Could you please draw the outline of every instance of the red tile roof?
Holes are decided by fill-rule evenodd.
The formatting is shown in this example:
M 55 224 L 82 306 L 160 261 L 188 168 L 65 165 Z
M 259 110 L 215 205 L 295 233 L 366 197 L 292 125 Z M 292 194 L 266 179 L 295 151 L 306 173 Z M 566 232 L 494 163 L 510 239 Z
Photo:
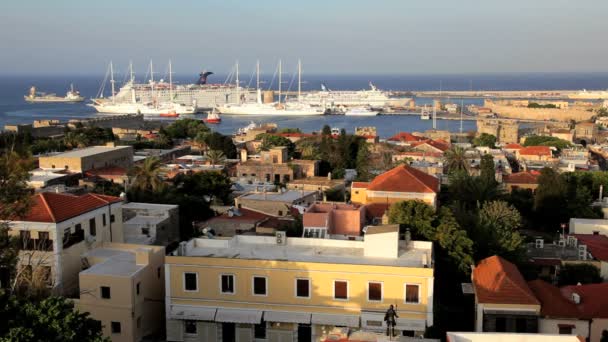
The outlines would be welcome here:
M 541 303 L 541 314 L 546 317 L 565 318 L 578 317 L 580 313 L 575 303 L 564 297 L 559 288 L 556 287 L 542 280 L 538 279 L 533 281 L 528 282 L 529 287 Z
M 411 146 L 415 148 L 421 145 L 425 144 L 433 147 L 443 152 L 444 152 L 449 149 L 449 144 L 443 141 L 427 140 L 423 141 L 417 142 L 411 144 Z
M 505 149 L 522 149 L 523 147 L 522 145 L 515 143 L 509 143 L 502 148 Z
M 579 245 L 583 244 L 587 246 L 587 250 L 591 253 L 594 258 L 603 261 L 608 262 L 608 237 L 604 235 L 580 234 L 572 234 L 579 240 Z
M 439 189 L 439 180 L 435 177 L 407 165 L 400 165 L 376 177 L 369 183 L 368 190 L 377 191 L 400 192 L 429 193 L 436 193 Z
M 441 152 L 436 152 L 416 151 L 408 151 L 410 152 L 405 152 L 395 153 L 395 155 L 404 156 L 411 156 L 428 157 L 432 157 L 439 158 L 443 157 L 443 153 Z
M 121 167 L 110 166 L 108 167 L 93 169 L 85 172 L 86 177 L 99 176 L 122 176 L 127 174 L 127 170 L 126 169 Z
M 33 195 L 32 204 L 29 213 L 24 217 L 17 219 L 21 221 L 58 223 L 85 213 L 105 206 L 109 204 L 121 202 L 122 198 L 91 193 L 81 196 L 77 196 L 69 194 L 44 192 Z
M 290 133 L 280 133 L 276 134 L 279 136 L 286 137 L 301 137 L 299 138 L 312 137 L 316 135 L 309 133 L 305 133 L 294 132 Z
M 505 175 L 503 178 L 503 182 L 505 183 L 516 184 L 538 184 L 538 174 L 534 174 L 530 172 L 517 172 L 519 173 L 514 173 L 509 175 Z
M 351 188 L 367 188 L 369 186 L 369 182 L 353 182 L 351 186 Z
M 575 293 L 580 296 L 580 302 L 577 306 L 580 313 L 579 317 L 588 319 L 595 318 L 608 318 L 608 283 L 604 282 L 604 283 L 580 285 L 568 286 L 560 288 L 562 295 L 567 298 L 572 298 L 572 294 Z
M 384 203 L 369 203 L 371 204 L 366 204 L 365 207 L 366 217 L 369 219 L 377 218 L 381 218 L 388 209 L 390 206 L 390 204 Z
M 542 155 L 550 156 L 552 155 L 551 150 L 548 146 L 530 146 L 520 149 L 518 153 L 521 155 L 529 155 L 544 156 Z
M 517 304 L 536 305 L 540 304 L 515 265 L 498 256 L 493 256 L 482 260 L 473 270 L 472 279 L 473 284 L 477 298 L 480 303 L 512 304 Z
M 401 132 L 387 139 L 389 141 L 397 141 L 412 142 L 425 140 L 425 138 L 413 135 L 411 133 L 405 132 Z
M 244 208 L 238 208 L 239 215 L 229 216 L 227 212 L 222 214 L 218 216 L 213 217 L 204 222 L 209 223 L 215 221 L 220 221 L 227 220 L 234 221 L 257 222 L 265 220 L 273 216 L 256 211 Z

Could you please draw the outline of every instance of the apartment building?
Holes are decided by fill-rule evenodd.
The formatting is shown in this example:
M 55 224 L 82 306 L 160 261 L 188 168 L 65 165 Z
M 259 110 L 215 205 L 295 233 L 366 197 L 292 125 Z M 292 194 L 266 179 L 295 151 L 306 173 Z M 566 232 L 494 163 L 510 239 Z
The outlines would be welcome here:
M 148 246 L 114 243 L 107 243 L 82 255 L 82 260 L 86 267 L 79 275 L 80 292 L 79 299 L 75 300 L 76 307 L 81 311 L 90 313 L 91 317 L 101 323 L 103 335 L 110 338 L 112 342 L 129 342 L 140 341 L 147 336 L 156 336 L 163 330 L 164 318 L 164 248 L 160 246 Z
M 133 166 L 133 158 L 134 154 L 132 146 L 115 146 L 111 143 L 106 146 L 93 146 L 51 155 L 43 156 L 39 157 L 39 167 L 43 169 L 63 169 L 75 172 L 85 172 L 91 170 L 113 166 L 128 169 Z
M 368 330 L 381 332 L 386 329 L 383 320 L 385 312 L 391 304 L 395 305 L 399 316 L 396 328 L 402 335 L 417 336 L 433 323 L 433 285 L 434 279 L 432 242 L 400 241 L 398 225 L 370 226 L 363 240 L 358 241 L 308 238 L 287 238 L 279 233 L 276 237 L 239 235 L 228 239 L 194 239 L 181 244 L 176 255 L 166 257 L 165 272 L 167 335 L 167 341 L 222 341 L 226 342 L 265 341 L 317 341 L 325 339 L 336 327 L 351 330 Z
M 116 197 L 94 194 L 89 194 L 78 196 L 68 194 L 43 192 L 33 196 L 30 212 L 23 217 L 16 218 L 10 221 L 10 235 L 19 237 L 21 247 L 18 268 L 24 267 L 31 273 L 44 273 L 48 280 L 48 284 L 56 294 L 68 294 L 78 289 L 78 274 L 82 267 L 80 255 L 97 247 L 106 242 L 123 242 L 122 207 L 122 200 Z

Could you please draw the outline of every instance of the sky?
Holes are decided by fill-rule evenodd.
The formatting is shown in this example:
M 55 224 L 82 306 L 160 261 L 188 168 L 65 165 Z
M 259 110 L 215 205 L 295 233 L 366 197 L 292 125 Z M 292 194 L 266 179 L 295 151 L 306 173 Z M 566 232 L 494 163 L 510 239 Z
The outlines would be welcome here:
M 151 58 L 158 65 L 166 65 L 171 58 L 175 73 L 192 74 L 204 69 L 226 74 L 238 59 L 243 71 L 250 71 L 258 58 L 265 72 L 273 72 L 279 59 L 283 59 L 286 70 L 294 69 L 299 57 L 309 74 L 398 74 L 548 72 L 585 72 L 608 71 L 608 21 L 608 1 L 604 0 L 484 0 L 302 0 L 298 1 L 282 0 L 216 0 L 99 0 L 95 1 L 69 0 L 2 0 L 0 7 L 0 75 L 19 74 L 103 74 L 110 60 L 123 69 L 132 59 L 138 72 L 143 72 Z

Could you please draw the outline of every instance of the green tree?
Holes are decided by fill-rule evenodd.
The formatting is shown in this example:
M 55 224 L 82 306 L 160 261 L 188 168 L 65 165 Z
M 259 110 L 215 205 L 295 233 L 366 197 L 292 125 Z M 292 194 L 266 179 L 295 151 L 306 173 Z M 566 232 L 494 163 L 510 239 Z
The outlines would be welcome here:
M 479 220 L 475 232 L 475 238 L 479 242 L 476 247 L 477 257 L 478 260 L 495 254 L 515 258 L 519 257 L 523 246 L 524 239 L 519 233 L 519 229 L 521 225 L 521 216 L 517 210 L 506 202 L 502 201 L 492 201 L 484 203 L 479 212 Z
M 172 139 L 183 139 L 187 138 L 192 139 L 196 137 L 199 133 L 204 132 L 208 132 L 211 130 L 200 120 L 187 118 L 177 120 L 164 128 L 166 135 Z
M 473 145 L 494 148 L 497 140 L 496 136 L 490 134 L 484 133 L 483 133 L 473 139 Z
M 452 262 L 460 271 L 466 274 L 470 273 L 470 266 L 474 264 L 473 255 L 473 241 L 467 235 L 466 231 L 462 230 L 451 210 L 446 207 L 442 207 L 439 212 L 439 220 L 432 240 L 437 242 L 440 247 L 446 251 Z
M 571 147 L 571 143 L 567 141 L 560 139 L 556 137 L 533 135 L 525 138 L 524 146 L 551 146 L 555 147 L 560 150 Z
M 357 155 L 356 160 L 357 180 L 366 182 L 372 178 L 371 175 L 370 157 L 369 148 L 366 143 L 362 143 L 359 147 Z
M 3 323 L 0 327 L 0 342 L 53 341 L 72 342 L 101 342 L 110 340 L 103 337 L 100 323 L 89 317 L 88 313 L 81 313 L 75 310 L 72 301 L 59 297 L 50 297 L 39 302 L 28 300 L 20 300 L 6 294 L 0 294 L 0 313 Z
M 229 177 L 222 173 L 218 172 L 198 172 L 200 173 L 188 174 L 178 174 L 173 180 L 173 187 L 180 193 L 184 195 L 195 195 L 203 198 L 203 197 L 222 205 L 232 204 L 232 183 Z
M 287 147 L 288 154 L 289 158 L 293 157 L 295 150 L 295 145 L 292 141 L 287 138 L 281 136 L 268 133 L 263 133 L 256 136 L 256 140 L 261 140 L 262 144 L 262 149 L 265 150 L 269 149 L 273 147 L 278 147 L 282 146 Z
M 207 159 L 211 165 L 217 165 L 224 164 L 226 160 L 226 158 L 223 152 L 219 150 L 212 150 L 206 153 L 206 155 Z
M 106 181 L 98 181 L 100 182 L 96 182 L 94 187 L 92 190 L 93 194 L 94 193 L 112 196 L 119 196 L 125 190 L 123 185 L 117 183 Z
M 278 133 L 301 133 L 301 132 L 300 128 L 283 128 L 279 130 Z
M 489 182 L 495 182 L 495 168 L 494 159 L 492 155 L 490 154 L 485 154 L 481 157 L 480 168 L 480 177 L 485 180 Z
M 449 174 L 460 172 L 468 172 L 470 167 L 469 162 L 466 156 L 466 150 L 463 148 L 458 146 L 454 146 L 444 152 L 444 162 Z
M 571 285 L 575 285 L 579 283 L 583 284 L 600 283 L 602 282 L 602 278 L 600 274 L 600 270 L 596 266 L 589 264 L 567 264 L 561 267 L 558 277 L 558 285 L 561 286 Z
M 131 184 L 133 188 L 143 191 L 151 191 L 155 192 L 160 190 L 164 185 L 163 181 L 160 174 L 162 165 L 162 162 L 157 157 L 148 157 L 141 164 L 137 164 L 130 172 L 130 176 L 135 177 Z
M 535 221 L 543 228 L 551 230 L 556 230 L 561 223 L 566 223 L 569 219 L 568 214 L 567 185 L 555 170 L 548 168 L 543 168 L 538 179 L 538 185 L 534 200 Z
M 429 240 L 433 237 L 434 231 L 433 223 L 436 218 L 434 209 L 427 204 L 421 201 L 401 201 L 392 204 L 389 208 L 388 213 L 389 222 L 392 224 L 399 224 L 401 232 L 403 232 L 407 229 L 409 229 L 414 239 L 419 239 L 421 238 Z

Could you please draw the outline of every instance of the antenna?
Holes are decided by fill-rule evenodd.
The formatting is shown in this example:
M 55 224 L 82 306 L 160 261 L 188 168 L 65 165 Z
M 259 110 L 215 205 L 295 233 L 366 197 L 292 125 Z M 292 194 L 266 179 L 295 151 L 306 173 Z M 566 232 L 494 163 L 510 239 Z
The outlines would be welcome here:
M 134 77 L 133 64 L 131 60 L 129 63 L 130 77 L 130 81 L 132 82 L 134 81 Z
M 153 63 L 151 59 L 150 61 L 150 80 L 152 95 L 154 102 L 158 102 L 156 100 L 154 82 L 154 78 Z
M 433 105 L 433 118 L 432 125 L 434 130 L 436 130 L 436 108 L 437 106 L 435 102 Z
M 278 99 L 279 105 L 281 102 L 281 92 L 282 74 L 282 62 L 283 61 L 279 60 L 278 71 L 278 76 L 279 80 L 278 85 Z
M 115 103 L 115 84 L 114 75 L 113 64 L 111 60 L 110 64 L 111 82 L 112 101 L 112 103 Z

